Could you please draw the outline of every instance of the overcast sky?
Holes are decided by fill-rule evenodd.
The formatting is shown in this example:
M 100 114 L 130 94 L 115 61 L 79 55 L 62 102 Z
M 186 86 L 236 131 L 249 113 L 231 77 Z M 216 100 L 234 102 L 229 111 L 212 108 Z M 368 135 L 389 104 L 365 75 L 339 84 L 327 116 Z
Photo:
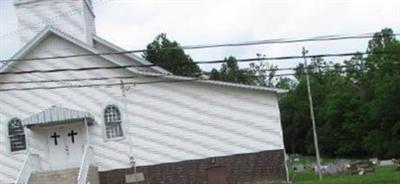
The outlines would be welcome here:
M 109 2 L 100 4 L 95 7 L 97 31 L 98 35 L 128 50 L 145 48 L 148 43 L 152 41 L 157 34 L 164 32 L 169 38 L 177 41 L 182 45 L 230 43 L 278 38 L 300 38 L 324 35 L 339 34 L 354 34 L 375 32 L 387 27 L 392 28 L 395 32 L 400 33 L 400 0 L 300 0 L 260 0 L 256 1 L 244 0 L 162 0 L 109 0 Z M 368 39 L 360 40 L 290 44 L 229 48 L 208 49 L 191 51 L 186 52 L 196 60 L 211 60 L 220 59 L 232 55 L 238 58 L 256 57 L 256 53 L 262 53 L 268 56 L 300 55 L 302 46 L 310 50 L 310 54 L 335 53 L 362 51 L 366 49 Z M 1 20 L 0 36 L 17 30 L 16 19 L 12 0 L 0 0 L 0 11 Z M 0 38 L 0 59 L 7 59 L 21 46 L 17 44 L 17 34 Z M 297 64 L 299 60 L 291 61 L 273 61 L 281 67 L 293 66 Z M 202 66 L 203 69 L 208 70 L 213 66 Z M 334 61 L 341 61 L 337 57 Z

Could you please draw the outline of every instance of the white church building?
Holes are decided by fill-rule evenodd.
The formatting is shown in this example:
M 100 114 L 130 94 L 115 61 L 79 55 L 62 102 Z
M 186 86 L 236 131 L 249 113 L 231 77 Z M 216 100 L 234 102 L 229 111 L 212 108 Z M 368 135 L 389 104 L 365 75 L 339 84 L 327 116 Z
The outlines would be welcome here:
M 177 76 L 159 67 L 118 67 L 129 65 L 150 65 L 151 63 L 134 54 L 96 55 L 95 53 L 120 52 L 125 50 L 95 35 L 95 16 L 91 0 L 14 0 L 20 31 L 20 38 L 24 45 L 10 60 L 0 66 L 0 183 L 36 184 L 40 183 L 117 184 L 123 183 L 174 184 L 186 183 L 203 184 L 249 183 L 263 181 L 286 181 L 285 155 L 278 99 L 283 90 L 270 88 Z M 55 57 L 51 59 L 41 60 L 23 60 L 27 58 L 44 58 Z M 69 55 L 86 55 L 79 57 L 56 57 Z M 75 68 L 93 68 L 80 71 Z

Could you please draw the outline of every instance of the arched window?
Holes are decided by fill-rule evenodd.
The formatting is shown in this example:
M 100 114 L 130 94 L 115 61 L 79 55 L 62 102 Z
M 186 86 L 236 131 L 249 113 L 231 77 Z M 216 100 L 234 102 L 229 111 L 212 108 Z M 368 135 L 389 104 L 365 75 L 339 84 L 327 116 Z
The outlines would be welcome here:
M 27 149 L 26 148 L 26 141 L 23 127 L 20 119 L 15 118 L 11 120 L 10 120 L 8 124 L 8 132 L 10 144 L 10 148 L 11 152 L 14 152 Z
M 121 114 L 118 108 L 119 107 L 117 107 L 113 105 L 108 105 L 110 106 L 107 106 L 104 112 L 104 119 L 106 130 L 106 134 L 107 138 L 122 137 L 123 135 L 123 133 L 121 125 L 122 121 L 121 120 Z

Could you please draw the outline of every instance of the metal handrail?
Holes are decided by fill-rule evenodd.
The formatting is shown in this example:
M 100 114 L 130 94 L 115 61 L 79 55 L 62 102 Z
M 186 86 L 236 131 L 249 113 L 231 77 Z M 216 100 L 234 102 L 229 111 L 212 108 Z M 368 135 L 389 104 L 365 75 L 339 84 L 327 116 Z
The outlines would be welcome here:
M 77 180 L 77 184 L 86 184 L 92 160 L 93 150 L 92 146 L 88 145 L 86 145 L 85 148 L 82 159 L 81 163 Z
M 24 161 L 23 165 L 19 173 L 15 183 L 18 184 L 27 184 L 29 180 L 29 179 L 33 172 L 38 170 L 39 162 L 39 158 L 37 154 L 33 154 L 29 152 L 26 157 Z

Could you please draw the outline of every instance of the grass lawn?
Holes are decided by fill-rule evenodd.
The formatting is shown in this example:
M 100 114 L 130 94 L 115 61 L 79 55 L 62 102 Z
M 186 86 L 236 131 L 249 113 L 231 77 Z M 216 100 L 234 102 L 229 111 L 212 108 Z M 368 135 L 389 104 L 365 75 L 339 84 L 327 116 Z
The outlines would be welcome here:
M 346 174 L 328 175 L 324 175 L 322 184 L 400 184 L 400 170 L 396 170 L 396 167 L 392 166 L 381 166 L 376 168 L 375 173 L 371 173 L 366 175 L 361 176 L 355 175 Z M 295 173 L 291 172 L 291 179 L 293 174 L 295 174 L 294 184 L 315 184 L 319 183 L 317 175 L 310 171 L 306 171 L 301 173 Z

